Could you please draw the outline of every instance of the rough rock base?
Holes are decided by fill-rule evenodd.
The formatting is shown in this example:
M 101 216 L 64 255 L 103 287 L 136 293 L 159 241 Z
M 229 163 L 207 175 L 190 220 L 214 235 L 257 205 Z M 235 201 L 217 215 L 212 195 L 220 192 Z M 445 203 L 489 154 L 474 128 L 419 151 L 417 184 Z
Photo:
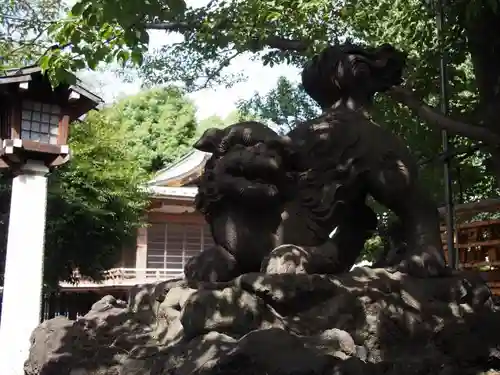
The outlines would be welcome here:
M 489 290 L 476 274 L 462 273 L 446 278 L 418 279 L 399 273 L 392 274 L 383 269 L 358 268 L 349 273 L 338 277 L 322 275 L 291 274 L 247 274 L 227 283 L 199 285 L 191 289 L 183 279 L 134 288 L 128 303 L 118 301 L 109 296 L 96 303 L 85 317 L 75 322 L 60 317 L 44 322 L 33 332 L 30 356 L 25 365 L 25 375 L 213 375 L 218 374 L 323 375 L 400 375 L 421 374 L 444 375 L 494 374 L 500 367 L 500 316 L 492 302 Z

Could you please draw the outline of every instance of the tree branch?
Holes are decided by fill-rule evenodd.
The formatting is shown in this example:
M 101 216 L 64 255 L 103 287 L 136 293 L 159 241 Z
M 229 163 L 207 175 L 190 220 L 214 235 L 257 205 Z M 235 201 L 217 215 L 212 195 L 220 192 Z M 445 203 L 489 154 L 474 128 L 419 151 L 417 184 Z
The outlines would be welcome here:
M 34 46 L 36 43 L 43 35 L 48 29 L 49 28 L 45 28 L 45 29 L 40 30 L 38 34 L 32 39 L 29 41 L 19 41 L 19 46 L 13 50 L 9 51 L 9 54 L 13 55 L 17 52 L 25 48 L 32 46 Z
M 143 25 L 146 29 L 153 30 L 158 30 L 182 32 L 193 31 L 197 29 L 196 25 L 192 25 L 184 22 L 155 22 L 151 23 L 147 23 Z
M 304 52 L 308 49 L 311 43 L 301 40 L 295 40 L 283 38 L 275 36 L 271 36 L 261 40 L 262 45 L 283 51 L 287 51 Z
M 212 72 L 205 78 L 205 82 L 199 88 L 199 89 L 203 89 L 207 88 L 211 80 L 218 76 L 224 68 L 226 68 L 230 64 L 232 60 L 239 56 L 243 52 L 236 52 L 229 56 L 220 63 L 218 68 L 216 69 Z
M 29 20 L 28 18 L 18 17 L 7 15 L 5 14 L 1 14 L 0 16 L 5 19 L 14 21 L 23 22 L 28 22 Z M 61 21 L 57 20 L 38 20 L 37 18 L 36 23 L 41 24 L 54 24 Z
M 305 52 L 310 45 L 310 43 L 302 40 L 296 40 L 283 38 L 275 36 L 270 36 L 266 38 L 261 38 L 258 36 L 253 37 L 255 44 L 261 47 L 268 47 L 284 51 Z M 143 25 L 146 29 L 153 30 L 161 30 L 181 33 L 191 31 L 196 31 L 198 27 L 197 25 L 184 22 L 156 22 L 151 23 L 147 23 Z
M 497 147 L 500 145 L 500 135 L 497 134 L 484 127 L 471 125 L 463 122 L 458 121 L 444 115 L 434 108 L 430 107 L 415 96 L 411 90 L 401 86 L 395 86 L 385 93 L 396 101 L 406 106 L 415 113 L 418 117 L 427 122 L 440 128 L 448 131 L 453 134 L 464 136 L 473 140 L 480 141 L 486 144 Z
M 434 156 L 424 159 L 418 161 L 418 165 L 421 166 L 429 164 L 436 162 L 440 162 L 440 163 L 444 162 L 449 159 L 454 158 L 455 161 L 459 161 L 471 155 L 477 151 L 485 147 L 484 143 L 479 143 L 472 146 L 457 149 L 457 148 L 452 149 L 446 152 L 442 152 Z

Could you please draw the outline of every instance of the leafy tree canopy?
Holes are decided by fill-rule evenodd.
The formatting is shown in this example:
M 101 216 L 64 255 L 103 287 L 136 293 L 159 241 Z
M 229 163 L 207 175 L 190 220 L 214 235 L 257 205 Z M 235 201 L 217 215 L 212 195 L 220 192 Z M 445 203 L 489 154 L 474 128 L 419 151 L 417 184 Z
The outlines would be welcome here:
M 49 282 L 66 278 L 72 269 L 78 268 L 81 274 L 99 279 L 100 272 L 114 267 L 120 259 L 124 247 L 135 245 L 137 229 L 143 224 L 143 214 L 149 199 L 141 187 L 146 181 L 147 176 L 140 167 L 140 162 L 129 148 L 124 147 L 129 136 L 117 126 L 110 124 L 102 114 L 93 112 L 83 123 L 73 126 L 70 141 L 72 160 L 60 169 L 55 170 L 50 177 L 46 242 L 46 264 L 51 265 L 46 275 Z
M 280 133 L 286 133 L 295 127 L 296 123 L 316 117 L 321 111 L 319 107 L 307 94 L 300 85 L 295 84 L 284 77 L 280 77 L 277 82 L 276 87 L 265 95 L 255 93 L 254 96 L 247 100 L 241 100 L 238 104 L 238 110 L 243 114 L 247 116 L 253 116 L 270 122 L 272 126 L 277 128 Z
M 193 103 L 180 89 L 172 86 L 148 90 L 121 100 L 114 105 L 102 111 L 104 118 L 116 127 L 120 127 L 123 133 L 128 135 L 124 145 L 133 153 L 143 169 L 149 173 L 154 172 L 173 162 L 187 152 L 193 143 L 196 132 L 197 124 L 195 115 L 196 109 Z
M 67 17 L 55 23 L 48 21 L 50 36 L 61 48 L 54 48 L 41 59 L 42 66 L 52 69 L 54 79 L 59 77 L 63 68 L 79 69 L 86 67 L 95 68 L 100 61 L 117 61 L 139 65 L 146 81 L 157 83 L 183 81 L 191 90 L 207 79 L 213 83 L 227 82 L 229 78 L 224 73 L 225 69 L 237 55 L 251 53 L 265 64 L 284 62 L 297 64 L 327 44 L 348 37 L 374 44 L 388 41 L 409 53 L 411 61 L 408 71 L 408 79 L 416 94 L 435 105 L 439 87 L 438 83 L 439 59 L 442 48 L 449 53 L 452 114 L 471 122 L 492 125 L 498 107 L 496 90 L 500 69 L 495 67 L 500 59 L 500 38 L 490 35 L 499 35 L 500 19 L 498 0 L 458 1 L 448 3 L 444 10 L 446 24 L 443 43 L 438 42 L 435 24 L 436 2 L 417 0 L 406 0 L 397 2 L 372 0 L 333 2 L 322 0 L 308 1 L 232 1 L 212 0 L 202 7 L 191 7 L 183 0 L 145 1 L 77 0 Z M 172 43 L 150 54 L 146 53 L 149 41 L 148 30 L 164 30 L 181 36 L 180 43 Z M 476 140 L 480 138 L 487 143 L 498 140 L 498 136 L 484 131 L 443 121 L 433 121 Z M 405 102 L 413 107 L 418 106 L 406 98 Z M 289 17 L 287 12 L 293 9 L 294 17 Z
M 164 60 L 159 68 L 168 82 L 190 75 L 195 78 L 217 76 L 221 71 L 210 70 L 228 65 L 223 63 L 233 55 L 248 52 L 258 53 L 264 63 L 289 62 L 303 62 L 303 56 L 311 54 L 327 44 L 348 36 L 371 42 L 390 41 L 419 58 L 425 55 L 434 58 L 424 63 L 423 71 L 431 64 L 436 68 L 439 54 L 434 22 L 434 10 L 431 4 L 418 0 L 407 0 L 395 3 L 388 0 L 374 2 L 369 0 L 332 3 L 324 0 L 287 2 L 282 0 L 272 1 L 209 1 L 206 6 L 197 8 L 189 7 L 184 0 L 156 1 L 145 1 L 79 0 L 73 7 L 67 18 L 52 26 L 50 31 L 61 45 L 71 44 L 72 48 L 65 53 L 75 58 L 70 62 L 76 67 L 91 66 L 100 61 L 117 59 L 142 64 L 149 40 L 148 30 L 162 30 L 179 33 L 184 37 L 183 42 L 168 46 L 156 54 Z M 449 23 L 448 33 L 453 62 L 464 63 L 466 59 L 465 35 L 460 35 L 463 30 L 472 31 L 488 14 L 490 19 L 498 12 L 496 0 L 471 2 L 462 1 L 454 2 L 446 9 Z M 63 63 L 64 51 L 56 50 L 53 55 L 53 62 Z M 172 59 L 188 58 L 186 63 L 174 67 Z M 295 16 L 290 18 L 287 12 L 292 9 Z M 154 57 L 146 62 L 159 62 Z
M 389 99 L 381 98 L 374 114 L 375 119 L 389 126 L 410 129 L 405 138 L 418 134 L 421 139 L 427 139 L 431 149 L 439 143 L 439 133 L 422 125 L 422 120 L 415 118 L 415 112 L 429 124 L 462 135 L 454 140 L 455 147 L 469 149 L 473 146 L 479 148 L 479 165 L 488 157 L 488 172 L 500 176 L 500 153 L 496 148 L 500 137 L 496 119 L 500 113 L 500 0 L 449 1 L 443 10 L 445 21 L 442 40 L 438 38 L 436 27 L 437 1 L 411 0 L 394 1 L 352 0 L 333 2 L 324 0 L 274 1 L 250 0 L 211 0 L 203 7 L 191 7 L 183 0 L 142 1 L 78 0 L 65 18 L 50 26 L 50 35 L 62 48 L 53 50 L 42 58 L 42 66 L 51 68 L 55 79 L 61 68 L 79 69 L 85 67 L 95 68 L 100 61 L 117 61 L 138 66 L 145 83 L 183 82 L 189 91 L 210 83 L 230 83 L 233 78 L 225 69 L 238 55 L 250 55 L 266 64 L 288 63 L 297 65 L 328 44 L 348 38 L 371 44 L 389 42 L 408 53 L 407 83 L 411 89 L 399 94 L 391 92 L 391 98 L 406 105 L 412 112 Z M 422 104 L 422 99 L 435 107 L 439 102 L 439 64 L 442 49 L 447 51 L 449 68 L 450 118 Z M 149 30 L 163 30 L 180 36 L 179 40 L 148 54 Z M 293 10 L 294 18 L 288 15 Z
M 62 0 L 39 0 L 35 1 L 25 0 L 9 0 L 0 2 L 0 69 L 10 66 L 19 66 L 31 64 L 37 61 L 41 55 L 49 50 L 54 43 L 50 41 L 48 32 L 51 25 L 62 17 L 67 10 Z

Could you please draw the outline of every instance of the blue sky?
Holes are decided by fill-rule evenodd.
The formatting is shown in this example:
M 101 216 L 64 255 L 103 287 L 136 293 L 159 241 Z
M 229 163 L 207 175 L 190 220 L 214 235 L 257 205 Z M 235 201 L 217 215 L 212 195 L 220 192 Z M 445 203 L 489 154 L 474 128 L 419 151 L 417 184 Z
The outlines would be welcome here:
M 264 67 L 260 61 L 252 61 L 249 55 L 243 55 L 233 61 L 227 69 L 235 71 L 243 71 L 248 78 L 245 82 L 239 83 L 228 89 L 222 86 L 200 91 L 190 94 L 198 109 L 197 116 L 200 119 L 213 115 L 225 116 L 235 109 L 235 103 L 240 99 L 245 99 L 250 97 L 256 92 L 264 94 L 274 87 L 278 78 L 282 75 L 293 81 L 298 81 L 300 72 L 297 68 L 285 65 L 271 67 Z M 127 83 L 117 77 L 111 72 L 87 72 L 81 76 L 90 86 L 97 90 L 106 102 L 111 102 L 124 95 L 136 94 L 140 88 L 140 82 Z M 174 34 L 167 34 L 161 31 L 150 31 L 150 50 L 172 42 L 179 41 L 179 37 Z M 206 4 L 208 0 L 187 0 L 188 5 L 198 7 Z

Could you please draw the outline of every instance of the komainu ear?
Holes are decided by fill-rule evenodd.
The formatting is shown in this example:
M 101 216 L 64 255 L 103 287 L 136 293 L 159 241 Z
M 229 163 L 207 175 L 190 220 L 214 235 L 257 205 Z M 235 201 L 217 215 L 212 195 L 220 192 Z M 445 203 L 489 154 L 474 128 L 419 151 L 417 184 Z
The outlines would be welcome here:
M 208 153 L 217 154 L 219 150 L 221 142 L 224 136 L 224 131 L 220 129 L 214 128 L 208 128 L 203 134 L 200 138 L 193 146 L 196 149 Z

